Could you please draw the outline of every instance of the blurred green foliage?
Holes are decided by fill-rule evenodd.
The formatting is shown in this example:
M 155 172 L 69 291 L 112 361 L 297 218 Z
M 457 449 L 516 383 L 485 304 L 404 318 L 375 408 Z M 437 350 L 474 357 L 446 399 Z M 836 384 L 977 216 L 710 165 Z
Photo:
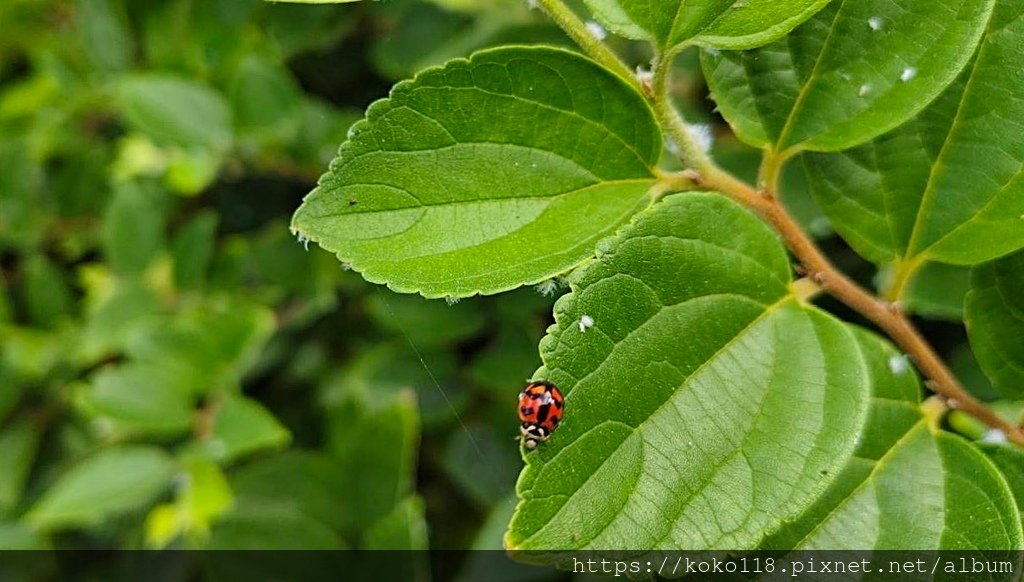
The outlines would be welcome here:
M 0 548 L 453 548 L 500 547 L 501 527 L 483 525 L 506 521 L 519 462 L 513 402 L 520 385 L 539 365 L 536 345 L 547 323 L 553 299 L 531 290 L 450 305 L 374 288 L 318 248 L 306 249 L 288 233 L 287 221 L 371 100 L 384 96 L 392 82 L 421 68 L 496 42 L 564 42 L 560 32 L 519 2 L 466 3 L 401 1 L 331 6 L 272 5 L 258 0 L 12 1 L 0 3 L 0 372 Z

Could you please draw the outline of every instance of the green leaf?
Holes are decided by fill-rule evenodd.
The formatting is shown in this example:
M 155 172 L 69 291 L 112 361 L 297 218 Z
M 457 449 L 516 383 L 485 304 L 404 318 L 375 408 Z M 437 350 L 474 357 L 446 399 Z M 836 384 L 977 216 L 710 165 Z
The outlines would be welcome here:
M 232 138 L 231 125 L 231 111 L 226 99 L 213 89 L 189 79 L 165 74 L 145 73 L 127 77 L 122 82 L 120 88 L 120 102 L 122 113 L 131 126 L 163 144 L 183 146 L 200 146 L 216 151 L 224 150 L 230 145 Z
M 285 447 L 291 439 L 291 435 L 272 414 L 257 401 L 232 394 L 225 394 L 221 400 L 217 409 L 211 439 L 203 444 L 217 461 L 227 462 L 263 449 Z
M 225 477 L 217 465 L 211 461 L 195 456 L 188 456 L 181 461 L 183 470 L 183 484 L 178 488 L 176 502 L 156 506 L 147 516 L 145 524 L 145 536 L 147 545 L 152 548 L 164 548 L 182 534 L 194 536 L 203 536 L 208 535 L 211 523 L 231 507 L 233 503 L 232 492 Z
M 699 2 L 690 2 L 683 0 L 585 0 L 599 22 L 614 32 L 630 38 L 652 41 L 664 49 L 686 44 L 734 50 L 748 49 L 765 44 L 783 36 L 825 6 L 830 0 L 751 0 L 741 3 L 731 0 L 706 0 Z
M 979 365 L 967 341 L 955 347 L 947 357 L 947 362 L 952 373 L 971 394 L 983 401 L 992 401 L 1000 398 L 1000 393 L 993 388 L 991 382 Z
M 393 507 L 412 491 L 414 461 L 420 438 L 415 399 L 410 391 L 403 391 L 375 409 L 357 405 L 332 411 L 330 445 L 347 477 L 342 483 L 338 494 L 349 502 L 347 527 L 360 532 L 392 511 Z
M 10 515 L 20 502 L 29 473 L 33 465 L 42 434 L 41 429 L 30 422 L 22 422 L 5 427 L 0 433 L 0 518 Z
M 221 298 L 180 311 L 174 321 L 134 338 L 126 347 L 127 353 L 137 360 L 175 370 L 180 385 L 195 393 L 237 390 L 245 371 L 254 363 L 267 340 L 275 329 L 274 315 L 268 308 L 246 300 L 235 298 Z
M 441 464 L 449 477 L 479 508 L 486 509 L 512 494 L 519 463 L 515 445 L 514 433 L 496 434 L 495 430 L 486 425 L 472 424 L 462 430 L 456 430 L 445 448 Z
M 164 324 L 163 307 L 158 296 L 142 282 L 137 280 L 116 278 L 103 267 L 85 267 L 80 270 L 80 280 L 86 294 L 84 302 L 87 306 L 85 325 L 77 339 L 77 355 L 80 361 L 93 362 L 122 351 L 140 334 Z
M 230 97 L 236 125 L 241 129 L 259 135 L 271 132 L 287 133 L 296 131 L 295 117 L 299 114 L 302 103 L 301 89 L 285 67 L 269 59 L 254 54 L 244 59 L 238 67 L 231 82 Z
M 1024 453 L 1018 448 L 1008 445 L 982 444 L 980 448 L 996 466 L 1006 481 L 1014 497 L 1019 512 L 1024 512 Z
M 266 0 L 264 1 L 275 3 L 288 3 L 311 4 L 328 4 L 349 3 L 361 0 Z
M 24 266 L 23 293 L 30 322 L 36 326 L 51 329 L 55 328 L 70 316 L 74 306 L 72 291 L 65 278 L 65 274 L 57 265 L 42 254 L 34 254 L 28 258 Z
M 703 51 L 702 60 L 704 70 L 718 107 L 740 138 L 754 146 L 790 153 L 801 150 L 832 151 L 854 146 L 897 126 L 920 111 L 954 80 L 971 56 L 989 20 L 994 0 L 957 0 L 939 3 L 928 0 L 835 0 L 781 41 L 756 50 L 744 52 Z
M 131 35 L 121 3 L 114 0 L 78 0 L 77 5 L 77 28 L 81 34 L 83 46 L 90 63 L 95 70 L 106 72 L 115 72 L 123 70 L 131 63 L 133 47 Z
M 479 305 L 473 302 L 462 302 L 451 305 L 442 302 L 425 300 L 421 297 L 395 294 L 383 291 L 368 298 L 366 308 L 377 325 L 406 338 L 419 348 L 445 346 L 467 339 L 479 333 L 485 324 Z
M 929 262 L 918 268 L 913 274 L 901 294 L 899 301 L 904 311 L 925 317 L 958 321 L 963 320 L 964 302 L 970 285 L 971 269 L 959 266 Z
M 361 118 L 361 113 L 354 109 L 338 110 L 319 100 L 307 99 L 303 103 L 299 116 L 298 131 L 288 150 L 298 159 L 312 163 L 318 167 L 328 164 L 337 152 L 338 144 L 345 140 L 349 128 Z
M 966 297 L 966 321 L 971 347 L 981 367 L 992 382 L 993 387 L 1006 398 L 1017 399 L 1024 398 L 1024 302 L 1024 252 L 1019 252 L 1009 257 L 975 267 L 971 279 L 971 288 Z
M 1023 538 L 1007 487 L 978 451 L 965 441 L 950 434 L 930 431 L 918 406 L 920 387 L 917 377 L 908 367 L 897 363 L 904 358 L 891 344 L 866 331 L 857 331 L 857 338 L 871 370 L 872 398 L 869 420 L 857 451 L 831 487 L 804 514 L 768 539 L 762 547 L 777 549 L 871 549 L 896 550 L 949 549 L 1005 549 L 1019 547 Z
M 49 550 L 53 549 L 47 540 L 37 532 L 21 523 L 10 523 L 0 522 L 0 549 L 5 551 L 16 550 Z M 35 575 L 11 576 L 13 568 L 7 569 L 17 564 L 15 560 L 7 559 L 0 569 L 0 573 L 11 579 L 36 579 L 40 578 L 38 570 L 44 570 L 48 567 L 52 570 L 54 566 L 51 562 L 39 559 L 41 552 L 32 552 L 27 563 L 21 564 L 29 570 L 36 570 Z M 52 575 L 53 571 L 47 573 Z
M 296 6 L 285 3 L 272 2 L 264 5 L 265 25 L 260 27 L 265 33 L 268 39 L 273 41 L 282 56 L 288 58 L 299 53 L 327 49 L 346 36 L 358 21 L 361 13 L 348 7 L 326 5 L 320 6 Z
M 397 80 L 408 78 L 429 67 L 440 65 L 453 58 L 464 57 L 477 50 L 504 45 L 526 45 L 573 46 L 571 41 L 552 21 L 529 17 L 526 3 L 500 0 L 501 6 L 491 6 L 478 0 L 458 0 L 448 4 L 434 0 L 430 2 L 395 5 L 395 24 L 388 34 L 377 38 L 371 52 L 371 57 L 377 71 L 387 78 Z M 463 6 L 452 6 L 457 2 L 464 2 Z
M 107 261 L 118 272 L 126 274 L 138 273 L 145 269 L 153 259 L 164 247 L 165 203 L 162 193 L 130 183 L 124 183 L 118 187 L 104 214 L 102 230 L 103 246 Z
M 176 287 L 180 289 L 190 289 L 198 287 L 204 283 L 209 265 L 213 255 L 218 219 L 218 215 L 210 211 L 205 211 L 199 213 L 181 228 L 176 235 L 171 247 L 174 263 L 174 277 Z
M 877 263 L 925 259 L 963 265 L 981 263 L 1024 246 L 1024 142 L 1020 138 L 1020 128 L 1008 120 L 1024 119 L 1024 79 L 1018 69 L 1024 58 L 1024 46 L 1018 41 L 1024 33 L 1024 1 L 1008 0 L 999 2 L 989 20 L 979 52 L 960 78 L 917 118 L 863 146 L 836 154 L 804 156 L 812 191 L 838 232 L 863 256 Z M 939 6 L 929 3 L 930 10 Z
M 353 399 L 365 403 L 369 409 L 376 404 L 387 405 L 393 397 L 412 387 L 415 392 L 421 422 L 428 428 L 443 426 L 466 408 L 469 394 L 457 376 L 457 369 L 452 352 L 444 350 L 414 351 L 404 339 L 397 342 L 380 344 L 355 355 L 344 371 L 325 385 L 322 391 L 322 400 L 331 418 L 331 426 L 344 427 L 350 420 L 348 407 Z M 345 434 L 344 428 L 339 434 Z
M 344 483 L 351 478 L 335 459 L 321 454 L 291 450 L 246 465 L 239 470 L 232 479 L 232 485 L 238 498 L 254 507 L 264 502 L 289 504 L 295 506 L 302 514 L 336 529 L 342 528 L 348 518 L 350 504 L 354 501 L 345 497 L 343 491 Z
M 103 370 L 96 374 L 80 396 L 81 407 L 90 415 L 112 421 L 117 428 L 130 432 L 138 432 L 146 434 L 171 435 L 186 432 L 192 427 L 193 404 L 188 389 L 173 370 L 153 365 L 132 363 Z
M 95 524 L 107 517 L 136 509 L 149 503 L 159 494 L 170 486 L 171 478 L 176 466 L 173 460 L 160 448 L 141 445 L 125 445 L 102 450 L 85 459 L 64 474 L 50 487 L 27 515 L 28 521 L 38 527 L 52 529 Z
M 504 399 L 509 394 L 509 390 L 530 375 L 528 371 L 536 369 L 539 362 L 539 355 L 537 349 L 537 339 L 541 334 L 528 329 L 524 329 L 506 322 L 500 329 L 492 344 L 479 353 L 473 361 L 469 370 L 472 380 L 493 394 Z
M 370 527 L 364 536 L 363 541 L 364 548 L 370 550 L 428 550 L 427 535 L 427 525 L 425 520 L 423 500 L 413 494 L 396 505 L 393 510 Z
M 536 375 L 558 384 L 567 398 L 563 424 L 536 452 L 529 452 L 517 488 L 521 500 L 505 540 L 509 548 L 740 549 L 756 547 L 766 533 L 794 518 L 820 495 L 851 456 L 867 415 L 870 385 L 867 365 L 849 328 L 813 307 L 802 304 L 789 294 L 790 268 L 781 244 L 767 226 L 734 203 L 717 194 L 695 193 L 671 196 L 641 216 L 620 235 L 599 245 L 599 257 L 572 275 L 572 291 L 555 305 L 556 324 L 540 345 L 545 365 Z M 578 324 L 585 314 L 594 322 L 583 332 Z
M 491 294 L 544 280 L 574 267 L 591 254 L 596 241 L 609 234 L 650 201 L 648 193 L 661 149 L 661 136 L 647 102 L 621 79 L 575 53 L 558 49 L 513 47 L 479 52 L 468 60 L 456 60 L 394 87 L 389 98 L 370 106 L 366 119 L 352 127 L 351 136 L 316 189 L 309 194 L 293 218 L 292 231 L 320 244 L 375 283 L 387 283 L 392 289 L 431 297 Z
M 1008 486 L 989 461 L 963 439 L 947 433 L 932 433 L 920 422 L 877 462 L 848 467 L 840 479 L 840 484 L 849 490 L 837 496 L 834 491 L 825 496 L 836 504 L 823 520 L 796 545 L 796 549 L 893 549 L 916 550 L 927 548 L 959 550 L 1019 548 L 1023 542 L 1020 517 Z
M 210 539 L 202 548 L 208 550 L 334 550 L 347 548 L 344 542 L 337 534 L 322 523 L 297 511 L 294 506 L 272 502 L 242 505 L 236 510 L 226 515 L 213 527 Z

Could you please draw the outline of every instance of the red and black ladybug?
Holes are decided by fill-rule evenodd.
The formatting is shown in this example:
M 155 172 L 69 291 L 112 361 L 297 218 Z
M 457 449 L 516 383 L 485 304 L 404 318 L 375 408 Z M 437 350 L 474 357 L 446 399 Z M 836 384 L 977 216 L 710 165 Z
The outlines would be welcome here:
M 527 449 L 534 449 L 541 443 L 547 440 L 560 423 L 564 414 L 564 398 L 555 384 L 540 379 L 529 383 L 520 393 L 518 399 L 518 411 L 521 422 L 520 436 L 524 445 Z

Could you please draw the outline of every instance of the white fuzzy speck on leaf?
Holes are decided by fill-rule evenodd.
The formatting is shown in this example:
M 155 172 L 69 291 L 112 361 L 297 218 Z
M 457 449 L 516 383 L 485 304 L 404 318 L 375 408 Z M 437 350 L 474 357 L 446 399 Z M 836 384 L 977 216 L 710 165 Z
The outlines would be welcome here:
M 859 87 L 858 96 L 862 97 L 866 96 L 870 92 L 872 88 L 870 84 L 864 84 Z
M 1003 431 L 995 428 L 989 428 L 982 436 L 980 440 L 984 443 L 995 444 L 1004 444 L 1008 443 L 1008 437 Z
M 303 245 L 305 250 L 308 251 L 309 243 L 311 239 L 301 232 L 296 229 L 292 229 L 292 233 L 296 236 L 298 243 Z
M 598 23 L 594 21 L 587 21 L 585 25 L 590 34 L 598 40 L 604 40 L 607 36 L 607 31 Z
M 653 82 L 653 71 L 646 69 L 642 65 L 638 65 L 635 70 L 635 76 L 638 81 L 642 84 L 649 84 Z
M 868 24 L 872 31 L 878 31 L 882 29 L 884 24 L 882 18 L 875 16 L 868 18 Z
M 541 282 L 534 287 L 537 292 L 546 297 L 554 296 L 559 287 L 558 281 L 553 278 Z
M 913 67 L 906 67 L 902 72 L 899 79 L 903 82 L 907 82 L 911 80 L 915 77 L 917 73 L 917 69 Z
M 910 365 L 907 356 L 903 354 L 897 354 L 891 356 L 888 360 L 888 365 L 890 370 L 894 375 L 901 376 L 909 370 Z
M 578 322 L 578 326 L 581 333 L 585 332 L 588 329 L 594 325 L 594 321 L 592 317 L 588 315 L 583 315 Z

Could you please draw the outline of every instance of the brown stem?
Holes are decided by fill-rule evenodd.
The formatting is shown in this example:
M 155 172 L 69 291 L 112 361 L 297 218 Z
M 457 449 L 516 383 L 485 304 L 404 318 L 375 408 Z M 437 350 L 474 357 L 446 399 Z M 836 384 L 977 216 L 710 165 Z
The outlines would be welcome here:
M 777 230 L 812 282 L 873 322 L 913 359 L 921 372 L 930 380 L 927 385 L 946 400 L 948 405 L 962 410 L 1004 433 L 1010 441 L 1024 448 L 1024 430 L 1001 418 L 966 391 L 895 303 L 884 301 L 858 285 L 833 266 L 776 198 L 777 182 L 784 162 L 793 152 L 767 152 L 761 168 L 759 191 L 717 167 L 707 155 L 697 147 L 690 132 L 669 99 L 668 81 L 674 52 L 660 55 L 655 65 L 652 91 L 639 83 L 617 56 L 601 42 L 592 37 L 581 20 L 560 0 L 538 0 L 554 21 L 594 59 L 627 80 L 648 97 L 664 130 L 679 146 L 682 160 L 688 169 L 673 178 L 660 177 L 662 182 L 671 181 L 667 191 L 679 191 L 696 185 L 719 191 L 756 211 Z
M 930 380 L 929 387 L 944 398 L 950 406 L 967 412 L 991 427 L 1002 431 L 1011 441 L 1024 448 L 1024 431 L 999 416 L 967 392 L 896 304 L 881 300 L 836 269 L 799 226 L 774 195 L 765 195 L 717 167 L 703 174 L 701 182 L 703 186 L 723 193 L 756 211 L 775 228 L 793 254 L 802 264 L 808 276 L 829 293 L 871 321 L 886 333 L 916 364 L 922 373 Z

